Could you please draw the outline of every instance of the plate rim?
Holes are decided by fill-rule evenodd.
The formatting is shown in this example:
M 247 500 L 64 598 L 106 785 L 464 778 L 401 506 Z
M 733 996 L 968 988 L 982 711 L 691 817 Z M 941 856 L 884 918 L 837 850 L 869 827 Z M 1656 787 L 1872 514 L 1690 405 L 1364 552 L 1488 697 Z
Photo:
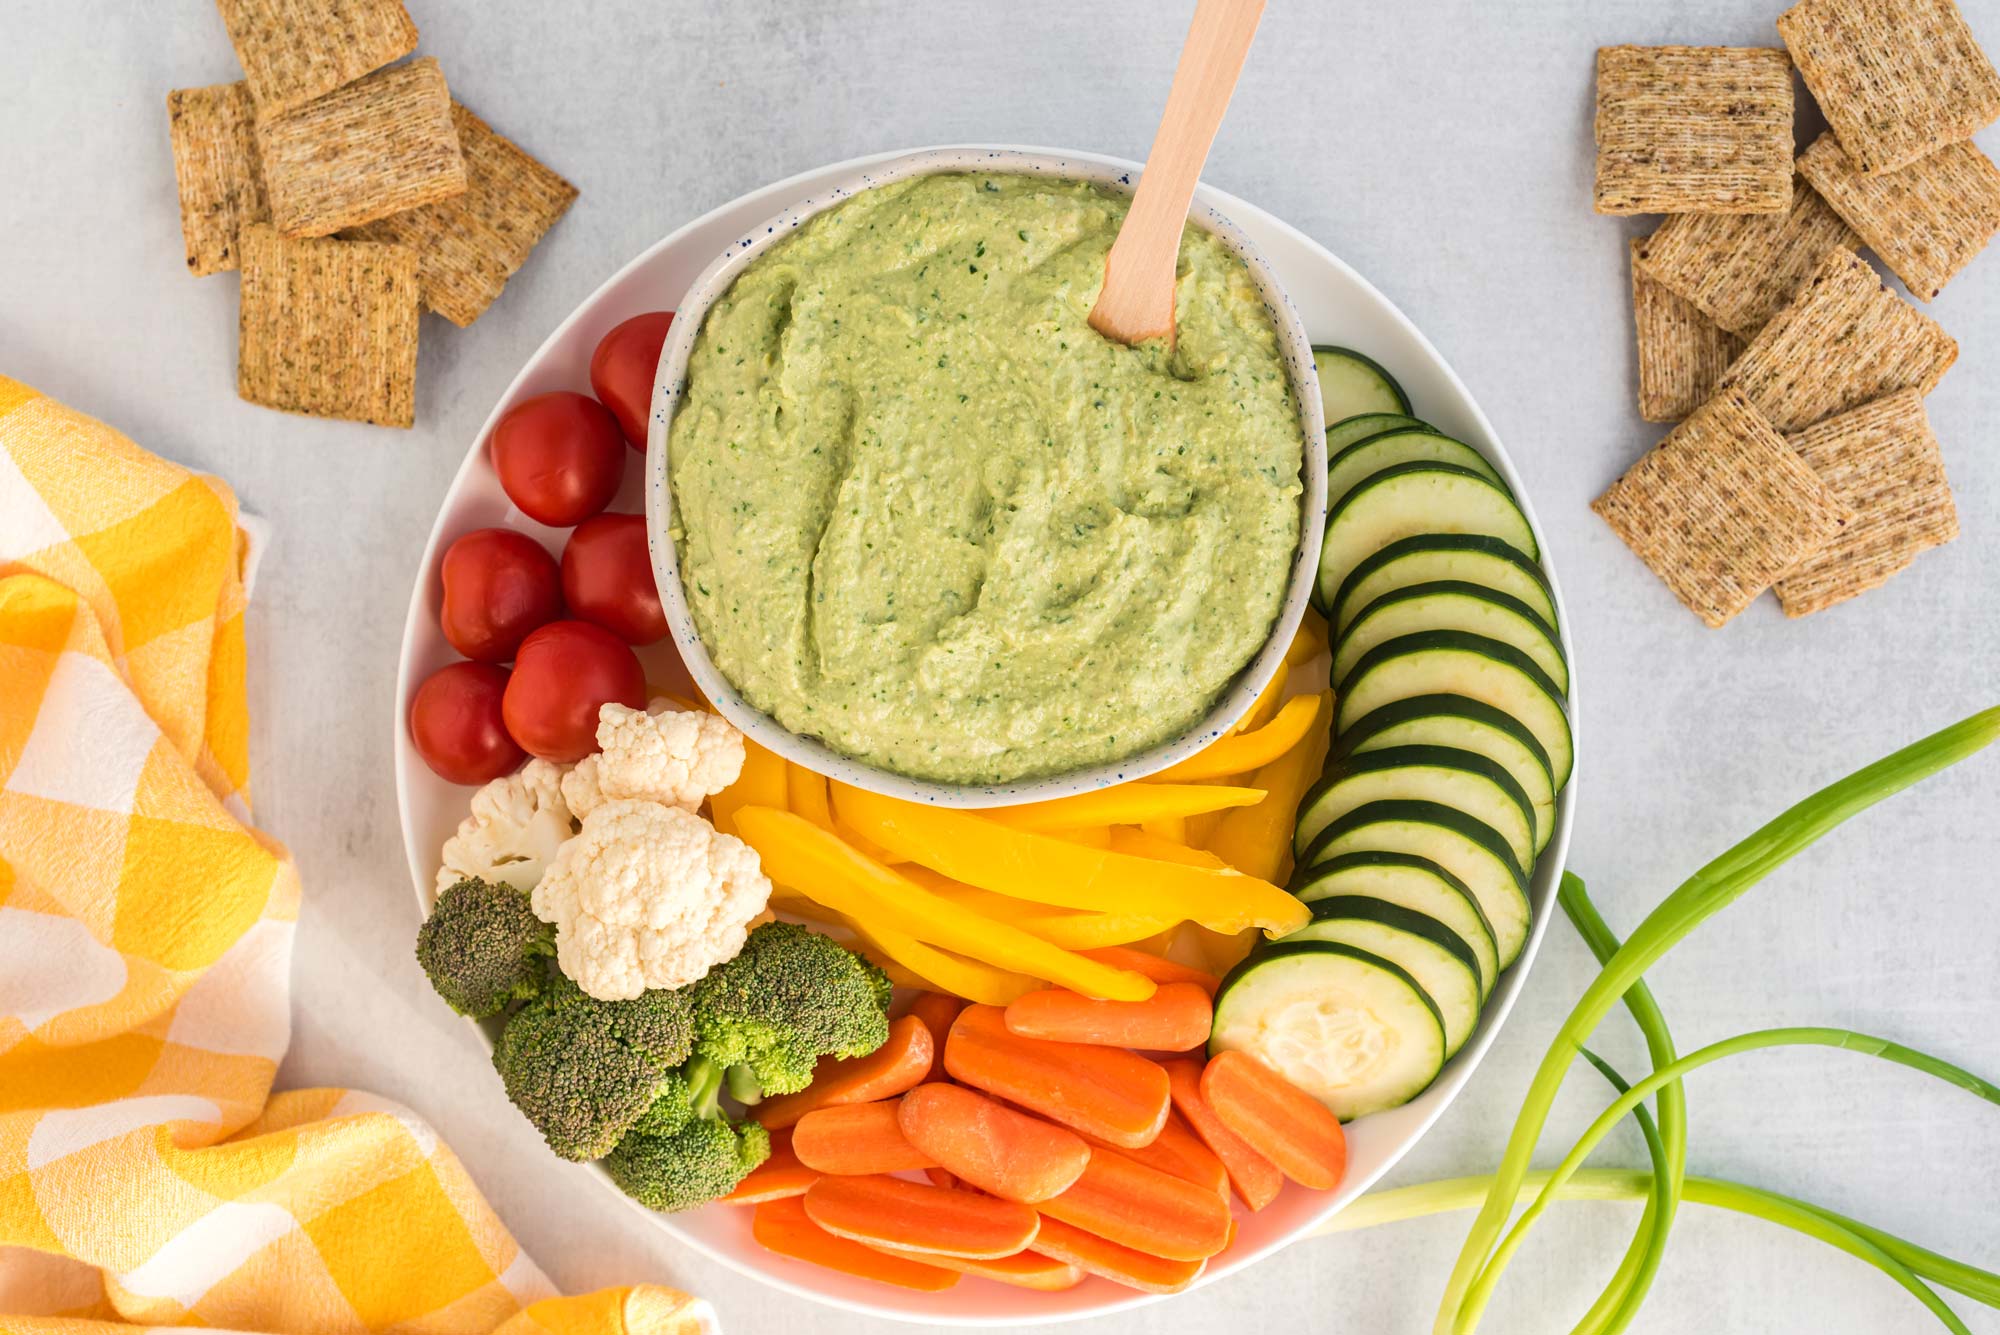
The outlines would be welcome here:
M 1247 200 L 1203 183 L 1195 196 L 1242 226 L 1247 221 L 1278 231 L 1360 291 L 1420 352 L 1458 397 L 1486 445 L 1482 449 L 1506 479 L 1536 538 L 1557 611 L 1560 643 L 1573 668 L 1568 704 L 1575 754 L 1570 781 L 1557 797 L 1556 828 L 1534 871 L 1530 897 L 1535 910 L 1528 940 L 1487 1007 L 1474 1034 L 1421 1099 L 1443 1092 L 1375 1167 L 1344 1180 L 1323 1205 L 1284 1237 L 1206 1270 L 1185 1293 L 1249 1268 L 1314 1233 L 1393 1168 L 1427 1135 L 1472 1079 L 1524 991 L 1551 919 L 1571 837 L 1584 752 L 1571 617 L 1545 533 L 1507 447 L 1456 370 L 1415 323 L 1370 281 L 1312 236 Z M 433 850 L 419 848 L 414 831 L 410 776 L 427 773 L 409 740 L 405 722 L 412 693 L 416 646 L 429 616 L 426 590 L 436 571 L 453 506 L 479 462 L 499 416 L 517 400 L 552 350 L 619 285 L 701 228 L 754 205 L 754 218 L 768 217 L 809 182 L 919 153 L 986 149 L 1093 160 L 1139 170 L 1140 164 L 1114 156 L 1046 146 L 993 143 L 948 143 L 876 152 L 812 167 L 732 198 L 673 229 L 614 270 L 545 336 L 500 393 L 447 486 L 413 578 L 398 659 L 392 728 L 397 810 L 419 918 L 427 914 L 434 889 Z M 1178 1295 L 1117 1290 L 1108 1300 L 1060 1310 L 986 1314 L 928 1313 L 827 1292 L 748 1261 L 671 1217 L 647 1210 L 620 1192 L 600 1166 L 578 1164 L 606 1190 L 653 1226 L 729 1270 L 799 1298 L 882 1320 L 947 1327 L 974 1328 L 1075 1321 L 1129 1311 Z M 493 1045 L 480 1022 L 466 1019 L 489 1054 Z

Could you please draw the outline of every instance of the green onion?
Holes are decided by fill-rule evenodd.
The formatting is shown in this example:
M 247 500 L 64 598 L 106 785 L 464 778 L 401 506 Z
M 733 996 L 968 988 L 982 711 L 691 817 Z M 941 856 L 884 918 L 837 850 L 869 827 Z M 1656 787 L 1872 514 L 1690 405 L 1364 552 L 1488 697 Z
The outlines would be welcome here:
M 1799 803 L 1703 868 L 1664 900 L 1607 963 L 1576 1004 L 1538 1068 L 1498 1169 L 1449 1279 L 1435 1326 L 1438 1335 L 1464 1330 L 1459 1321 L 1469 1293 L 1489 1259 L 1528 1172 L 1528 1164 L 1573 1055 L 1613 1005 L 1662 956 L 1709 916 L 1723 909 L 1779 865 L 1855 814 L 1912 784 L 1977 752 L 2000 736 L 2000 706 L 1968 718 L 1851 775 Z

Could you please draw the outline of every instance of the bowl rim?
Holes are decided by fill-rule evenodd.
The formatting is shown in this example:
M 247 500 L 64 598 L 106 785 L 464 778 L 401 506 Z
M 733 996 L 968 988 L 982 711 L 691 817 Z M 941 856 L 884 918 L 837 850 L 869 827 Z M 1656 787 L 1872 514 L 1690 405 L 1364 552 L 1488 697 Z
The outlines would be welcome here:
M 1279 613 L 1259 649 L 1193 727 L 1141 751 L 1087 767 L 996 783 L 953 783 L 914 777 L 846 755 L 815 738 L 796 733 L 748 702 L 712 661 L 698 633 L 681 583 L 677 549 L 670 535 L 673 513 L 669 442 L 673 416 L 685 387 L 687 366 L 707 313 L 747 266 L 805 222 L 869 189 L 918 176 L 981 171 L 1084 180 L 1130 194 L 1138 173 L 1133 164 L 1093 155 L 993 146 L 958 146 L 915 150 L 857 166 L 831 184 L 750 228 L 699 274 L 679 301 L 658 364 L 648 420 L 644 497 L 649 553 L 671 636 L 694 681 L 719 713 L 752 740 L 785 759 L 840 782 L 880 794 L 944 808 L 982 809 L 1071 796 L 1146 777 L 1197 753 L 1235 725 L 1280 669 L 1314 592 L 1324 527 L 1326 455 L 1323 408 L 1309 336 L 1274 270 L 1248 235 L 1198 192 L 1188 220 L 1221 240 L 1251 271 L 1276 331 L 1295 395 L 1301 448 L 1300 528 Z

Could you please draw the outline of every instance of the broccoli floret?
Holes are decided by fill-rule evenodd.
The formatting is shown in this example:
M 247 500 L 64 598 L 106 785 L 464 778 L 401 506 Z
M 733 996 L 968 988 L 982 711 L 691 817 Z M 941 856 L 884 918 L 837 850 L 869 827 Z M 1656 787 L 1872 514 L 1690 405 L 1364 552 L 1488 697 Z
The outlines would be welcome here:
M 633 1125 L 630 1133 L 661 1137 L 673 1135 L 694 1118 L 717 1116 L 720 1107 L 719 1098 L 724 1083 L 722 1069 L 698 1055 L 679 1070 L 670 1073 L 653 1102 Z
M 477 1019 L 496 1015 L 514 1001 L 529 999 L 539 992 L 547 972 L 547 960 L 555 954 L 553 926 L 540 921 L 532 911 L 529 895 L 507 884 L 466 877 L 443 890 L 419 931 L 415 954 L 438 994 L 457 1012 Z
M 872 1052 L 887 1039 L 886 1007 L 893 987 L 884 972 L 825 936 L 789 922 L 770 922 L 751 932 L 740 955 L 717 967 L 693 987 L 697 1051 L 723 1069 L 742 1065 L 764 1094 L 783 1094 L 805 1089 L 821 1056 L 852 1057 Z M 747 1089 L 740 1074 L 732 1080 L 732 1090 Z
M 767 1130 L 754 1121 L 737 1122 L 718 1114 L 696 1117 L 670 1135 L 629 1133 L 604 1160 L 604 1167 L 622 1190 L 646 1207 L 663 1212 L 695 1208 L 728 1193 L 771 1153 Z
M 651 990 L 632 1000 L 607 1002 L 590 997 L 565 976 L 555 974 L 546 990 L 510 1018 L 495 1048 L 494 1061 L 511 1100 L 543 1134 L 551 1149 L 562 1157 L 579 1160 L 603 1157 L 681 1076 L 674 1070 L 688 1058 L 694 1038 L 689 990 Z

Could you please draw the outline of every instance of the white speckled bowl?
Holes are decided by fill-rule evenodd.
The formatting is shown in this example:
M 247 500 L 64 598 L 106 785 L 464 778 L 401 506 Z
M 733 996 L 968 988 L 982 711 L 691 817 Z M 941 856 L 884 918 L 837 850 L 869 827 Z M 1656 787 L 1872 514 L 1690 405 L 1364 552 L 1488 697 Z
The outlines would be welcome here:
M 887 795 L 949 807 L 992 807 L 1071 795 L 1142 777 L 1185 758 L 1229 730 L 1277 671 L 1307 607 L 1315 583 L 1325 510 L 1325 442 L 1321 400 L 1306 330 L 1268 263 L 1241 230 L 1197 193 L 1189 218 L 1246 260 L 1278 331 L 1295 393 L 1303 453 L 1300 535 L 1284 604 L 1267 642 L 1195 727 L 1169 741 L 1116 761 L 1060 774 L 991 785 L 950 784 L 914 778 L 857 760 L 787 728 L 746 701 L 713 663 L 696 631 L 681 583 L 675 546 L 669 535 L 673 503 L 669 472 L 669 430 L 686 381 L 688 362 L 706 313 L 754 259 L 813 216 L 867 189 L 915 176 L 962 171 L 1000 172 L 1085 180 L 1130 192 L 1136 175 L 1130 168 L 1100 159 L 999 148 L 977 147 L 927 150 L 889 159 L 848 174 L 744 233 L 694 281 L 680 302 L 660 359 L 648 432 L 645 497 L 652 564 L 674 640 L 695 682 L 720 712 L 751 738 L 787 759 L 842 782 Z

